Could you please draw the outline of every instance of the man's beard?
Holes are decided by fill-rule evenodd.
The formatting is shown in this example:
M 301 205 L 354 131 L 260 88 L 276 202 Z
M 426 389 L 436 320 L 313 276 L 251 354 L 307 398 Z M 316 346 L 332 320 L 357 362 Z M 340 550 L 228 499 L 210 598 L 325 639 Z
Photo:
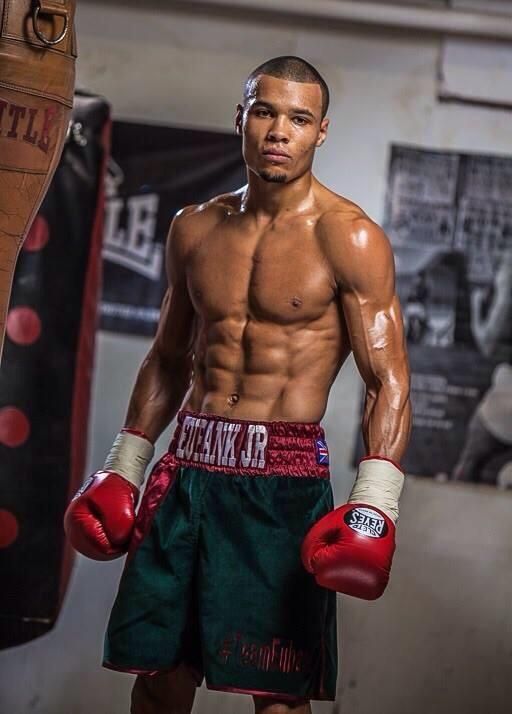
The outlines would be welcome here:
M 285 183 L 287 178 L 286 173 L 275 173 L 269 170 L 264 169 L 259 172 L 259 175 L 264 181 L 272 183 Z

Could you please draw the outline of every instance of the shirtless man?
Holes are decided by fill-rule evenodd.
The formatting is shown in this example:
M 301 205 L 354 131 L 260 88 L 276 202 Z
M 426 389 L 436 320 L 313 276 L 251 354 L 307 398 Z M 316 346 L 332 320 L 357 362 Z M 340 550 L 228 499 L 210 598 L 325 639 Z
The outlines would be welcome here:
M 129 552 L 106 636 L 104 666 L 138 674 L 132 693 L 132 714 L 179 714 L 191 711 L 196 686 L 205 678 L 208 688 L 252 694 L 256 713 L 310 712 L 310 699 L 334 699 L 336 679 L 335 590 L 371 600 L 381 595 L 389 576 L 403 475 L 399 467 L 410 432 L 409 377 L 400 309 L 395 292 L 393 257 L 387 237 L 357 206 L 327 189 L 311 174 L 314 153 L 326 141 L 328 89 L 316 70 L 300 58 L 280 57 L 259 66 L 247 79 L 243 103 L 237 106 L 236 130 L 242 137 L 249 182 L 240 190 L 182 210 L 173 221 L 167 243 L 168 287 L 155 340 L 139 371 L 125 423 L 103 468 L 86 483 L 67 509 L 66 530 L 76 548 L 92 558 L 107 559 Z M 333 510 L 326 443 L 321 425 L 331 384 L 351 351 L 366 385 L 366 403 L 362 428 L 368 456 L 361 463 L 349 503 Z M 153 443 L 181 408 L 170 449 L 153 469 L 136 519 L 134 513 L 146 467 L 153 455 Z

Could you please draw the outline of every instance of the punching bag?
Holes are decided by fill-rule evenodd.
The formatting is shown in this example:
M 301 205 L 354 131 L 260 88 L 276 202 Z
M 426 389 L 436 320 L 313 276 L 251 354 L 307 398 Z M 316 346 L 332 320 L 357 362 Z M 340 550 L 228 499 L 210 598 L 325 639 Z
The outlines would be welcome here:
M 23 643 L 47 632 L 55 623 L 66 591 L 74 554 L 63 532 L 63 515 L 71 496 L 82 483 L 84 475 L 93 353 L 100 283 L 104 198 L 104 177 L 109 156 L 111 123 L 109 104 L 100 97 L 76 93 L 71 125 L 59 166 L 22 248 L 15 271 L 10 307 L 7 316 L 3 363 L 0 370 L 0 571 L 2 575 L 0 594 L 0 649 Z
M 40 206 L 59 160 L 68 128 L 69 116 L 73 100 L 76 48 L 74 25 L 75 0 L 0 0 L 0 342 L 0 358 L 2 353 L 6 316 L 16 260 L 23 241 Z

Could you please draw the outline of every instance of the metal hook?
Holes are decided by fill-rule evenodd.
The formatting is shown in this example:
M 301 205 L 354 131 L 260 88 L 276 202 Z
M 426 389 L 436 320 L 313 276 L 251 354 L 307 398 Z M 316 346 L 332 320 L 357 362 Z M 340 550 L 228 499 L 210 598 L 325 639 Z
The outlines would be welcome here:
M 33 11 L 32 19 L 33 23 L 33 28 L 36 35 L 40 41 L 49 46 L 55 45 L 61 42 L 65 37 L 67 33 L 68 29 L 68 16 L 65 14 L 63 14 L 64 20 L 64 27 L 61 33 L 57 38 L 52 40 L 44 36 L 40 30 L 38 26 L 38 20 L 40 13 L 41 9 L 39 5 L 35 5 Z

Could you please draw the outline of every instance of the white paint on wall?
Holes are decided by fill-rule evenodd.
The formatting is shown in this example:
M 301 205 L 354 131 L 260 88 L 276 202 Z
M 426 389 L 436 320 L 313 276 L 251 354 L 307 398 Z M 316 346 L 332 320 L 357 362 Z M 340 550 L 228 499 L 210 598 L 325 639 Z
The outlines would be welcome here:
M 470 40 L 462 38 L 453 38 L 444 40 L 440 66 L 440 83 L 439 92 L 441 97 L 461 99 L 475 102 L 495 104 L 499 107 L 507 107 L 512 109 L 512 43 Z

